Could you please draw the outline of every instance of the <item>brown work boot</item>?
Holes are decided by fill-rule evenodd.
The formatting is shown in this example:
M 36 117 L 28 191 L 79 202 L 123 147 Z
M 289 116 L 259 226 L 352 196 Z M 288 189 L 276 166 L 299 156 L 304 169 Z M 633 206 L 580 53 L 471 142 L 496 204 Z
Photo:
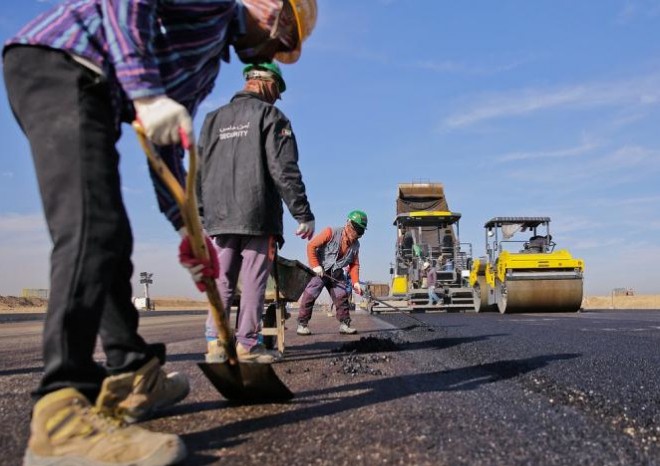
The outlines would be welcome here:
M 136 372 L 117 375 L 108 378 L 115 382 L 117 403 L 116 409 L 117 415 L 121 416 L 125 422 L 132 423 L 146 419 L 156 410 L 169 407 L 184 399 L 189 392 L 189 384 L 186 376 L 177 372 L 166 374 L 162 369 L 158 359 L 154 357 Z
M 23 466 L 72 465 L 96 465 L 100 466 L 121 465 L 146 466 L 171 465 L 183 460 L 186 455 L 186 447 L 177 435 L 152 432 L 136 426 L 129 426 L 112 416 L 112 411 L 104 408 L 102 396 L 105 389 L 105 382 L 97 406 L 91 406 L 90 402 L 79 392 L 72 388 L 66 388 L 48 394 L 39 400 L 34 407 L 31 425 L 31 433 L 24 459 Z
M 227 353 L 225 349 L 217 339 L 216 340 L 208 341 L 207 344 L 207 352 L 205 355 L 205 359 L 206 363 L 225 363 L 228 359 Z
M 245 347 L 240 343 L 237 343 L 236 349 L 238 360 L 242 363 L 249 363 L 270 364 L 278 361 L 281 357 L 279 352 L 266 349 L 264 345 L 258 344 L 249 349 Z

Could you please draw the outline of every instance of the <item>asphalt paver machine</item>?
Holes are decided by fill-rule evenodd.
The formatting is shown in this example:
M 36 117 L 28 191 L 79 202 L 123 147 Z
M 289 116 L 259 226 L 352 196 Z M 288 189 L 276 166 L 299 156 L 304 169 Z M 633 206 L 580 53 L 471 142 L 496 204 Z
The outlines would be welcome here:
M 502 313 L 537 312 L 575 312 L 581 308 L 583 293 L 584 260 L 573 257 L 567 249 L 555 250 L 556 245 L 550 233 L 550 217 L 496 217 L 485 223 L 486 257 L 474 259 L 470 273 L 469 282 L 474 294 L 474 308 L 475 312 L 498 311 Z
M 377 312 L 397 309 L 423 311 L 454 311 L 471 310 L 473 306 L 473 295 L 468 283 L 471 258 L 471 244 L 459 242 L 459 222 L 462 214 L 449 210 L 441 183 L 413 183 L 398 185 L 397 213 L 393 223 L 397 232 L 397 239 L 395 249 L 395 259 L 390 271 L 392 277 L 389 296 L 382 297 L 370 304 L 370 310 Z M 436 293 L 443 298 L 441 302 L 429 306 L 426 276 L 423 265 L 427 262 L 436 268 Z

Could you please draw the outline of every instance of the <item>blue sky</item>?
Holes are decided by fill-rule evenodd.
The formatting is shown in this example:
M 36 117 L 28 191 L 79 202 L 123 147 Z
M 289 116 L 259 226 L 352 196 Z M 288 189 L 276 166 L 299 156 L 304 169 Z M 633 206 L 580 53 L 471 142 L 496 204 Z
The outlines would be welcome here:
M 299 144 L 301 168 L 318 228 L 342 224 L 348 211 L 358 208 L 368 212 L 370 224 L 361 246 L 362 280 L 386 281 L 395 243 L 395 198 L 398 183 L 418 181 L 443 182 L 451 210 L 462 212 L 461 241 L 472 243 L 475 256 L 484 255 L 483 223 L 495 216 L 551 216 L 554 240 L 586 261 L 585 294 L 608 294 L 615 287 L 633 287 L 638 293 L 660 293 L 660 283 L 656 271 L 660 256 L 660 0 L 537 1 L 347 0 L 319 0 L 319 21 L 297 64 L 283 67 L 288 89 L 278 106 L 290 117 Z M 0 136 L 4 153 L 0 170 L 0 295 L 17 295 L 23 287 L 48 287 L 48 240 L 28 147 L 9 110 L 3 85 L 0 91 Z M 158 211 L 143 157 L 128 126 L 120 143 L 123 191 L 136 238 L 134 260 L 136 271 L 154 272 L 154 296 L 200 296 L 176 260 L 178 237 Z M 5 40 L 34 15 L 56 2 L 4 0 L 0 9 L 0 36 Z M 242 86 L 240 62 L 235 58 L 222 68 L 216 87 L 194 120 L 198 129 L 205 113 L 224 103 Z M 286 242 L 282 255 L 304 260 L 304 242 L 294 236 L 295 222 L 285 213 Z

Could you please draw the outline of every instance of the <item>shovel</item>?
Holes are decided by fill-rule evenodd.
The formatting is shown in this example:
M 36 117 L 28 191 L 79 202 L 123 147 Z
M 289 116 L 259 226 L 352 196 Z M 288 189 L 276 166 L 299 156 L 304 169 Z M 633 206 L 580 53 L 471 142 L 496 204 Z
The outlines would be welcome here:
M 365 297 L 366 297 L 385 306 L 393 309 L 399 312 L 401 312 L 401 308 L 396 308 L 398 307 L 393 306 L 386 302 L 376 298 L 372 296 L 370 292 L 369 291 L 365 292 Z M 328 278 L 332 281 L 338 284 L 342 285 L 344 282 L 333 277 L 327 274 L 324 274 L 324 278 Z M 313 273 L 310 268 L 311 273 Z
M 218 331 L 218 342 L 225 350 L 229 360 L 223 363 L 198 363 L 199 367 L 214 386 L 224 397 L 231 401 L 255 402 L 282 401 L 291 399 L 294 395 L 278 377 L 269 364 L 249 363 L 239 362 L 231 334 L 228 327 L 227 320 L 215 280 L 210 277 L 203 277 L 210 308 Z M 151 167 L 164 183 L 179 207 L 184 224 L 188 232 L 194 255 L 199 259 L 209 259 L 209 254 L 202 233 L 202 227 L 198 212 L 195 190 L 197 157 L 195 144 L 182 134 L 182 144 L 189 154 L 189 164 L 185 191 L 146 136 L 139 122 L 134 122 L 133 126 Z

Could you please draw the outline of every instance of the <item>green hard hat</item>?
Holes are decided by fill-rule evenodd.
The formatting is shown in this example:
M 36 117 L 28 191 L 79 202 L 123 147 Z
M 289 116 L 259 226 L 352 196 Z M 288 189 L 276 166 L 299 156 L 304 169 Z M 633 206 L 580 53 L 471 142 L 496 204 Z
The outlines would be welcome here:
M 284 93 L 286 89 L 285 81 L 284 81 L 281 69 L 275 62 L 264 62 L 262 63 L 254 64 L 250 64 L 246 66 L 243 70 L 243 76 L 247 79 L 250 71 L 257 70 L 261 70 L 271 72 L 275 77 L 280 93 Z
M 361 227 L 366 230 L 368 221 L 366 213 L 362 211 L 358 210 L 352 210 L 348 215 L 347 219 Z

